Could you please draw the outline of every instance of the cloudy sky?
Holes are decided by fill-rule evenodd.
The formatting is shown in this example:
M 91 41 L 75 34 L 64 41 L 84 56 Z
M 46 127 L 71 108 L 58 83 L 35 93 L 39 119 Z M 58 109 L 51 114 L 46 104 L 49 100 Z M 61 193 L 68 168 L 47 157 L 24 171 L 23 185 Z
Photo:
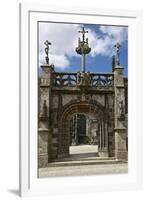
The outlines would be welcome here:
M 86 37 L 88 37 L 89 43 L 90 48 L 91 46 L 91 52 L 87 55 L 86 60 L 86 71 L 97 72 L 111 72 L 112 69 L 111 64 L 112 56 L 115 52 L 114 46 L 118 41 L 121 45 L 120 59 L 121 65 L 125 67 L 124 73 L 127 77 L 128 59 L 128 29 L 127 27 L 99 25 L 85 24 L 71 24 L 40 22 L 39 25 L 39 66 L 45 63 L 45 59 L 44 42 L 47 40 L 53 44 L 50 47 L 50 64 L 54 64 L 56 71 L 62 71 L 73 72 L 80 71 L 81 61 L 81 56 L 76 53 L 75 49 L 78 45 L 78 37 L 82 36 L 78 31 L 84 26 L 87 31 Z M 39 72 L 41 73 L 40 67 Z

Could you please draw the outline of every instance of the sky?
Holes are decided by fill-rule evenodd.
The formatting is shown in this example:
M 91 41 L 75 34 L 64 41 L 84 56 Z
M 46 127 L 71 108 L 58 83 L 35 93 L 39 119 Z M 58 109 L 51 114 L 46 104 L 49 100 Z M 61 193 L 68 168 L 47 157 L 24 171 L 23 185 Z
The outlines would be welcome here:
M 78 38 L 81 37 L 81 33 L 77 32 L 84 27 L 87 31 L 86 36 L 89 42 L 89 47 L 91 48 L 91 52 L 86 56 L 86 72 L 112 72 L 112 56 L 116 54 L 116 50 L 114 46 L 118 41 L 121 45 L 120 54 L 120 65 L 124 67 L 124 75 L 127 76 L 128 72 L 128 27 L 92 24 L 75 24 L 47 22 L 39 22 L 39 74 L 41 74 L 41 70 L 40 66 L 45 63 L 45 53 L 44 49 L 45 47 L 44 43 L 47 39 L 51 44 L 49 52 L 49 63 L 55 65 L 55 71 L 62 72 L 75 72 L 80 71 L 81 67 L 81 56 L 76 53 L 75 49 L 78 45 Z

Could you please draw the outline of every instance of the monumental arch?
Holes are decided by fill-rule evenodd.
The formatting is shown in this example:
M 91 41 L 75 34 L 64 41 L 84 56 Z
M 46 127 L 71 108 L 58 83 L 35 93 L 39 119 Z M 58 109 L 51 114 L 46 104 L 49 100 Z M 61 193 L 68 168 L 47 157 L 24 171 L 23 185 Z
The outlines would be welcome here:
M 69 148 L 71 145 L 92 144 L 96 144 L 98 148 L 97 156 L 104 160 L 104 158 L 110 157 L 119 160 L 124 161 L 128 160 L 127 155 L 128 148 L 127 137 L 127 79 L 124 77 L 123 72 L 124 68 L 120 64 L 120 45 L 118 42 L 115 46 L 116 50 L 116 55 L 113 56 L 112 61 L 112 70 L 108 73 L 100 73 L 86 72 L 86 55 L 92 51 L 92 47 L 89 47 L 88 40 L 85 36 L 86 31 L 83 28 L 80 32 L 82 35 L 78 42 L 78 47 L 75 49 L 76 53 L 80 54 L 82 59 L 81 70 L 78 72 L 56 72 L 54 66 L 49 64 L 49 46 L 51 43 L 47 41 L 45 43 L 46 60 L 45 64 L 41 66 L 42 70 L 42 74 L 38 82 L 38 135 L 38 161 L 39 167 L 47 167 L 48 163 L 58 159 L 64 158 L 69 156 Z

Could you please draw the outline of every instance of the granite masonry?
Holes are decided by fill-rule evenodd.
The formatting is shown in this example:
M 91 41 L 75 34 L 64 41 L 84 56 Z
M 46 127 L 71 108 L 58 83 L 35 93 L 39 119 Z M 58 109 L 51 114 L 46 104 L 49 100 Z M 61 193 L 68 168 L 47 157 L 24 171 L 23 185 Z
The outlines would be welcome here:
M 81 71 L 77 72 L 56 72 L 54 66 L 49 64 L 48 52 L 46 48 L 46 63 L 41 66 L 42 72 L 41 77 L 39 77 L 38 92 L 39 99 L 38 104 L 38 167 L 47 167 L 48 163 L 61 158 L 67 157 L 69 154 L 69 147 L 72 145 L 77 145 L 86 143 L 90 144 L 93 143 L 98 145 L 98 156 L 103 158 L 106 157 L 111 157 L 123 161 L 127 161 L 128 156 L 127 111 L 127 84 L 128 86 L 127 78 L 124 78 L 123 72 L 124 68 L 119 64 L 119 47 L 117 47 L 117 58 L 113 57 L 112 72 L 106 73 L 100 73 L 86 72 L 85 67 L 85 59 L 83 60 Z M 80 54 L 85 58 L 85 55 L 90 52 L 86 42 L 83 41 L 75 51 Z M 80 136 L 78 132 L 82 133 Z

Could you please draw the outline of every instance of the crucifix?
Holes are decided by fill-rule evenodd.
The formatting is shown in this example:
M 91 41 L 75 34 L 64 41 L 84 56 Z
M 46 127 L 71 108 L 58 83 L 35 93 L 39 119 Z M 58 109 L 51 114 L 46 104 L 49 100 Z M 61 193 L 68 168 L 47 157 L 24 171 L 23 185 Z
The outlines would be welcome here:
M 45 48 L 46 58 L 45 56 L 46 60 L 46 64 L 49 64 L 49 56 L 48 58 L 49 50 L 49 45 L 51 45 L 51 41 L 50 43 L 47 39 L 44 43 L 46 47 Z
M 81 72 L 85 72 L 86 70 L 86 62 L 85 64 L 86 58 L 86 54 L 90 53 L 91 49 L 88 44 L 88 39 L 87 37 L 85 42 L 85 33 L 88 33 L 88 31 L 85 31 L 84 27 L 81 29 L 83 30 L 77 31 L 82 34 L 82 42 L 79 37 L 78 43 L 78 47 L 76 48 L 76 52 L 81 55 L 82 55 L 82 59 Z
M 84 26 L 81 31 L 77 31 L 82 34 L 82 41 L 84 44 L 85 40 L 85 33 L 88 33 L 88 31 L 85 31 Z
M 117 42 L 114 46 L 115 47 L 117 51 L 116 51 L 117 53 L 116 58 L 117 56 L 116 63 L 119 67 L 120 63 L 120 49 L 121 45 Z

